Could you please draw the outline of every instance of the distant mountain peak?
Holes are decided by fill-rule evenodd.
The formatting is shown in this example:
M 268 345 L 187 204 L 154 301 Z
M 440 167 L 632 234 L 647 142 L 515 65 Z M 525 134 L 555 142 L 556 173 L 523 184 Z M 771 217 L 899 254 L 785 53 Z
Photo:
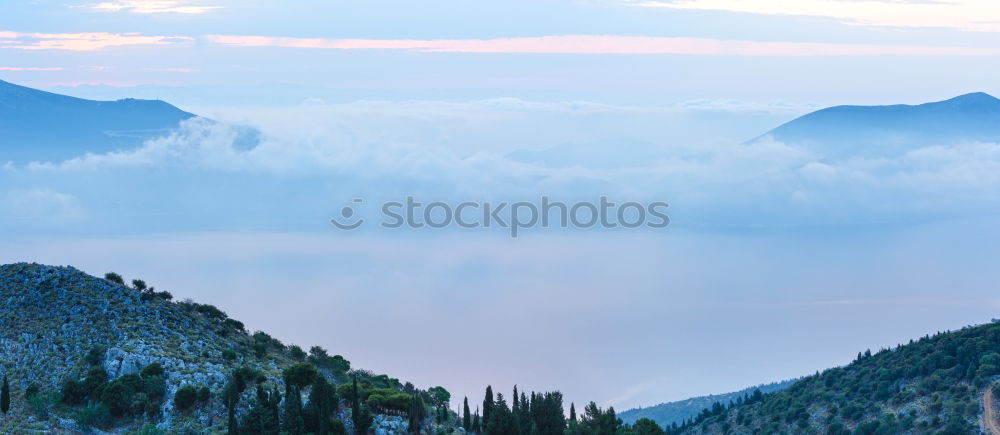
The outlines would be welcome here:
M 9 161 L 21 164 L 33 161 L 61 161 L 89 153 L 103 153 L 137 147 L 147 139 L 162 136 L 179 127 L 180 122 L 196 116 L 161 100 L 146 100 L 126 98 L 115 101 L 94 101 L 39 90 L 0 80 L 0 165 Z
M 845 105 L 827 108 L 804 115 L 769 132 L 753 141 L 766 137 L 780 142 L 802 146 L 829 158 L 886 156 L 897 155 L 922 147 L 940 145 L 944 146 L 967 142 L 987 142 L 1000 143 L 1000 99 L 983 92 L 963 94 L 947 100 L 914 105 L 858 106 Z
M 948 100 L 943 101 L 937 104 L 944 104 L 956 106 L 970 107 L 983 106 L 987 106 L 1000 107 L 1000 99 L 997 98 L 985 92 L 976 92 L 958 96 Z

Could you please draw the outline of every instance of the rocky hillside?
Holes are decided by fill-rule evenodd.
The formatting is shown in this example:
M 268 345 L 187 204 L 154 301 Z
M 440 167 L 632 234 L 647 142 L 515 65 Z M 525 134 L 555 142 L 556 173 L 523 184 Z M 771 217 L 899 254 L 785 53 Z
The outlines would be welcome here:
M 994 409 L 992 390 L 1000 377 L 1000 323 L 994 323 L 928 336 L 891 349 L 860 353 L 853 363 L 804 378 L 785 390 L 772 394 L 742 398 L 730 406 L 719 406 L 703 411 L 694 423 L 667 432 L 690 434 L 812 433 L 823 434 L 890 434 L 901 433 L 924 434 L 963 434 L 980 433 L 981 428 L 996 424 L 997 415 L 984 412 L 984 405 Z
M 243 433 L 255 433 L 247 425 L 267 422 L 259 415 L 273 411 L 276 428 L 279 405 L 284 407 L 281 415 L 301 415 L 303 426 L 321 424 L 317 409 L 326 409 L 324 422 L 352 429 L 351 408 L 365 411 L 365 425 L 376 424 L 399 432 L 406 423 L 401 415 L 417 403 L 422 411 L 426 402 L 448 402 L 439 389 L 434 395 L 384 375 L 350 369 L 350 362 L 315 346 L 307 352 L 296 346 L 287 346 L 262 332 L 249 334 L 241 324 L 217 308 L 188 301 L 174 303 L 169 293 L 148 289 L 142 281 L 129 285 L 112 273 L 105 279 L 93 277 L 70 267 L 55 267 L 33 264 L 0 265 L 0 374 L 9 380 L 10 409 L 0 420 L 0 433 L 112 431 L 119 433 L 145 428 L 146 433 L 226 433 L 230 425 L 229 410 L 232 403 L 234 421 L 240 424 Z M 316 391 L 321 382 L 324 392 L 318 401 Z M 360 385 L 356 387 L 347 379 L 358 379 Z

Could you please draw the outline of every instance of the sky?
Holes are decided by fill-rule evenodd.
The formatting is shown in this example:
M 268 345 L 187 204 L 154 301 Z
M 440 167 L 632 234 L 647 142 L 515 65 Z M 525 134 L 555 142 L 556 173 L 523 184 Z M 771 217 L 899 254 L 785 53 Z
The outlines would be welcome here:
M 473 2 L 194 0 L 49 1 L 6 1 L 0 8 L 0 80 L 89 99 L 158 98 L 213 120 L 196 119 L 137 148 L 61 161 L 0 166 L 0 260 L 72 265 L 97 276 L 111 270 L 198 301 L 216 304 L 248 325 L 304 347 L 318 343 L 366 368 L 479 401 L 483 388 L 560 389 L 576 404 L 591 400 L 619 410 L 801 376 L 849 361 L 861 350 L 893 345 L 928 333 L 991 320 L 1000 302 L 996 297 L 1000 201 L 1000 143 L 926 145 L 899 153 L 832 158 L 806 146 L 751 139 L 812 110 L 836 104 L 915 104 L 982 90 L 1000 96 L 1000 8 L 990 1 L 706 0 L 645 1 L 611 0 Z M 501 230 L 336 231 L 328 222 L 356 197 L 369 206 L 410 195 L 429 201 L 591 200 L 604 194 L 618 201 L 667 201 L 672 225 L 666 231 L 531 230 L 514 240 Z M 238 139 L 249 129 L 260 133 L 250 149 Z

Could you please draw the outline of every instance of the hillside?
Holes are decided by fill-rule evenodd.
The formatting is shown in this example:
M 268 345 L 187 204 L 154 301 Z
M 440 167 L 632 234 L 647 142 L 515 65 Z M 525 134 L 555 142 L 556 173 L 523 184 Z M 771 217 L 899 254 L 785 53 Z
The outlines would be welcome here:
M 230 408 L 243 433 L 270 432 L 249 427 L 276 425 L 279 402 L 285 415 L 301 415 L 305 430 L 320 423 L 318 406 L 326 406 L 329 424 L 353 425 L 350 409 L 364 410 L 361 423 L 405 428 L 401 414 L 418 401 L 422 409 L 447 399 L 447 392 L 437 387 L 425 392 L 388 376 L 350 368 L 350 362 L 317 346 L 308 350 L 284 344 L 262 332 L 248 334 L 242 324 L 215 307 L 187 301 L 174 303 L 169 293 L 157 291 L 138 281 L 127 287 L 116 274 L 102 280 L 69 267 L 55 267 L 32 264 L 0 265 L 0 375 L 8 377 L 11 409 L 0 420 L 0 433 L 25 433 L 36 430 L 58 433 L 79 433 L 95 429 L 120 431 L 150 425 L 145 433 L 155 433 L 153 426 L 170 433 L 227 433 Z M 357 379 L 360 385 L 356 394 L 347 379 Z M 301 398 L 296 402 L 287 400 L 295 395 Z
M 684 400 L 664 403 L 643 408 L 632 409 L 621 412 L 618 416 L 625 424 L 633 424 L 641 418 L 647 418 L 664 427 L 670 426 L 675 423 L 679 424 L 696 417 L 704 410 L 712 407 L 716 403 L 729 403 L 741 398 L 753 394 L 756 389 L 766 394 L 780 391 L 792 385 L 797 380 L 788 380 L 786 381 L 778 382 L 751 387 L 735 392 L 689 398 Z
M 32 161 L 60 161 L 89 153 L 103 153 L 137 146 L 147 139 L 163 135 L 178 126 L 180 122 L 196 116 L 162 101 L 152 100 L 124 99 L 115 101 L 94 101 L 46 92 L 13 84 L 0 80 L 0 164 L 9 161 L 20 165 Z
M 753 141 L 773 139 L 780 142 L 801 145 L 829 157 L 868 156 L 884 156 L 897 155 L 911 149 L 936 145 L 948 145 L 965 142 L 986 142 L 995 143 L 1000 141 L 1000 99 L 984 93 L 971 93 L 943 101 L 916 105 L 860 106 L 836 106 L 809 113 L 774 129 Z
M 868 434 L 912 433 L 917 434 L 956 434 L 977 433 L 983 425 L 983 395 L 990 391 L 1000 374 L 1000 323 L 992 323 L 921 338 L 896 348 L 862 353 L 850 365 L 830 369 L 802 379 L 783 391 L 739 401 L 727 409 L 718 406 L 704 412 L 695 423 L 671 432 L 689 434 L 812 433 L 845 434 L 851 433 Z

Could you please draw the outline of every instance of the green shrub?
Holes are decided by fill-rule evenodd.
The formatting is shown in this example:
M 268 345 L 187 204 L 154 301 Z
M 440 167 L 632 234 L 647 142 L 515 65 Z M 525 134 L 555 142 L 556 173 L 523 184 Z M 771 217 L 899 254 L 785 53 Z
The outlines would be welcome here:
M 75 422 L 80 426 L 84 428 L 106 427 L 112 420 L 112 416 L 107 406 L 102 403 L 97 402 L 93 402 L 76 413 L 74 417 Z
M 114 272 L 109 272 L 105 274 L 104 279 L 113 283 L 124 286 L 125 282 L 122 276 Z
M 159 362 L 153 362 L 145 367 L 140 374 L 144 377 L 157 376 L 163 375 L 165 372 L 162 366 Z
M 174 407 L 181 411 L 187 411 L 198 401 L 199 395 L 198 390 L 194 387 L 190 385 L 187 385 L 177 390 L 174 397 Z
M 289 355 L 294 359 L 298 361 L 303 361 L 306 357 L 306 353 L 302 349 L 302 348 L 296 345 L 292 345 L 289 349 Z

